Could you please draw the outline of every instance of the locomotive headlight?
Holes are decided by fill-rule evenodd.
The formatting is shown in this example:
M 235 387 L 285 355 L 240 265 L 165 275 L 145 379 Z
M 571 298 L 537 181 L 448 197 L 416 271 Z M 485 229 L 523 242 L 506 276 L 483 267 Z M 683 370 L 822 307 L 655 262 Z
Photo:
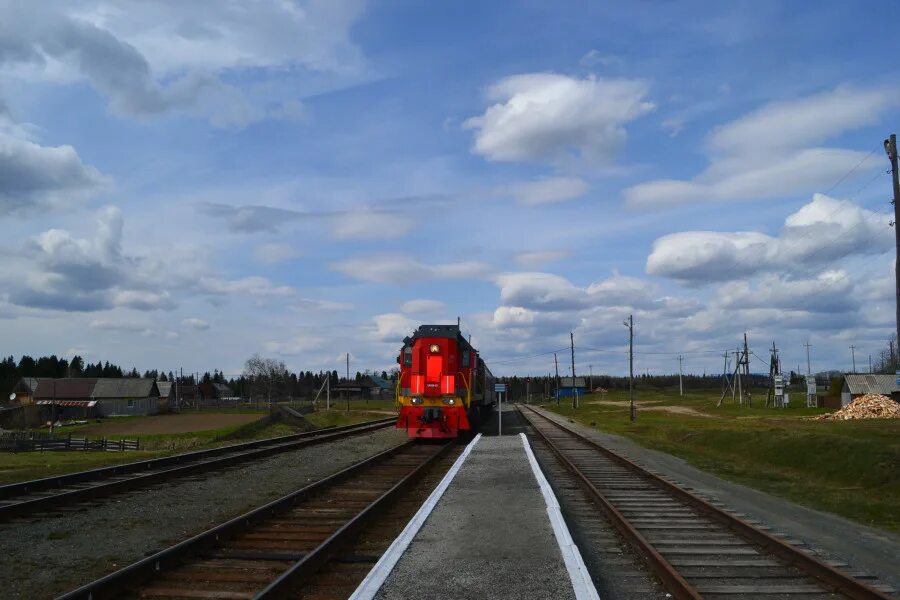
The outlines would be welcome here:
M 455 405 L 455 399 L 451 397 L 445 397 L 442 402 L 446 405 L 451 406 Z
M 414 405 L 418 405 L 422 404 L 422 398 L 417 397 L 413 397 L 410 402 Z
M 430 345 L 430 352 L 433 353 L 437 353 L 441 350 L 440 349 L 439 345 L 435 344 L 431 344 L 433 345 Z

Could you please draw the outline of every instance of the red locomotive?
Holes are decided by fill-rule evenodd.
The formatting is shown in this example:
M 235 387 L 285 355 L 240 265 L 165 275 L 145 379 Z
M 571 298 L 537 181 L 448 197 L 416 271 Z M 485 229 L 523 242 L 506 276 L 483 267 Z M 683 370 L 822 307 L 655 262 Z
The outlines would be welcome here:
M 494 403 L 493 377 L 478 353 L 462 335 L 458 325 L 421 325 L 412 336 L 405 338 L 398 360 L 400 367 L 397 398 L 400 409 L 397 428 L 406 429 L 410 438 L 455 438 L 462 431 L 475 429 Z

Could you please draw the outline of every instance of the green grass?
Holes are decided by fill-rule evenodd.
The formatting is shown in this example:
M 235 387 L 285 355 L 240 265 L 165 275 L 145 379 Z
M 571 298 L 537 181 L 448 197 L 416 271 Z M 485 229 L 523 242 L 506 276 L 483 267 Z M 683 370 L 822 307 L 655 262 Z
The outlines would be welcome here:
M 614 406 L 594 403 L 600 396 L 588 397 L 578 409 L 572 409 L 570 402 L 546 404 L 549 409 L 605 431 L 626 436 L 647 447 L 671 453 L 708 472 L 814 508 L 838 514 L 865 524 L 900 532 L 900 420 L 820 421 L 803 418 L 828 411 L 795 406 L 785 409 L 728 405 L 716 409 L 717 393 L 691 393 L 679 398 L 678 391 L 642 390 L 637 391 L 638 415 L 636 424 L 630 424 L 627 406 Z M 710 417 L 651 410 L 653 407 L 679 407 L 693 409 Z M 605 401 L 627 401 L 628 391 L 614 391 L 603 397 Z
M 241 424 L 205 431 L 170 434 L 144 434 L 126 436 L 132 438 L 139 437 L 142 450 L 121 452 L 83 452 L 79 451 L 0 453 L 0 484 L 10 483 L 137 461 L 189 451 L 252 440 L 288 435 L 297 432 L 295 428 L 283 423 L 276 422 L 251 432 L 247 436 L 232 437 Z M 74 431 L 75 427 L 64 430 Z M 117 435 L 109 439 L 118 439 Z

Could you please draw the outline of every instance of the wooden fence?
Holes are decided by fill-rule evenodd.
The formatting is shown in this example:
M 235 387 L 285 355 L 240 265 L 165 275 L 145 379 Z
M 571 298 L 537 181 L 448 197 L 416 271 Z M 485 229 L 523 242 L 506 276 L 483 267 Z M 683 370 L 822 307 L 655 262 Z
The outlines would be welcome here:
M 15 452 L 46 451 L 73 451 L 77 450 L 114 451 L 139 450 L 139 440 L 97 438 L 93 439 L 72 437 L 72 435 L 61 436 L 38 432 L 0 432 L 0 451 Z

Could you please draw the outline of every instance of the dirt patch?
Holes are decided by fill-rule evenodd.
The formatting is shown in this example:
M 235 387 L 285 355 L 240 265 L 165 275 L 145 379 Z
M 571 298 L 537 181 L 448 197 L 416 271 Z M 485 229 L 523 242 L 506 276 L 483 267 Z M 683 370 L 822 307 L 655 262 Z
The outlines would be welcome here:
M 200 414 L 163 414 L 119 421 L 112 419 L 82 429 L 78 432 L 90 435 L 119 435 L 185 433 L 215 429 L 246 424 L 261 418 L 262 414 L 240 414 L 202 413 Z
M 721 418 L 721 417 L 700 411 L 690 407 L 675 405 L 661 405 L 657 402 L 651 401 L 635 401 L 635 405 L 641 410 L 656 411 L 660 411 L 691 416 L 696 416 L 712 418 Z M 587 401 L 587 404 L 620 407 L 629 407 L 629 401 L 599 400 Z
M 651 410 L 668 412 L 678 414 L 711 418 L 722 418 L 722 417 L 699 411 L 690 407 L 682 406 L 674 406 L 670 405 L 666 406 L 660 405 L 658 406 L 645 406 L 642 410 Z

